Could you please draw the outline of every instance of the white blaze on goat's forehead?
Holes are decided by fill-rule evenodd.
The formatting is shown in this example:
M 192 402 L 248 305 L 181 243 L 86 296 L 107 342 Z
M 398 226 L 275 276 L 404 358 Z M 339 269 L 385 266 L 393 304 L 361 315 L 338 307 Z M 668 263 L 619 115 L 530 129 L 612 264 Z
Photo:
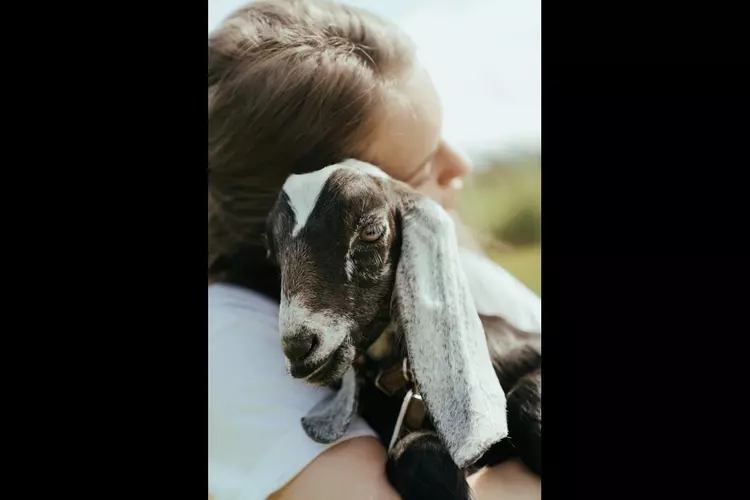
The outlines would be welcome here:
M 287 194 L 291 207 L 295 214 L 295 225 L 292 232 L 292 236 L 296 236 L 299 231 L 306 223 L 315 206 L 320 193 L 331 175 L 336 170 L 342 167 L 339 165 L 333 165 L 310 173 L 297 175 L 291 175 L 286 181 L 282 189 Z
M 368 163 L 353 159 L 349 159 L 344 162 L 326 167 L 316 171 L 304 174 L 294 174 L 287 179 L 282 189 L 287 194 L 291 207 L 295 214 L 295 224 L 291 234 L 294 238 L 307 222 L 327 181 L 334 172 L 340 169 L 348 169 L 372 176 L 387 179 L 388 175 L 377 167 Z

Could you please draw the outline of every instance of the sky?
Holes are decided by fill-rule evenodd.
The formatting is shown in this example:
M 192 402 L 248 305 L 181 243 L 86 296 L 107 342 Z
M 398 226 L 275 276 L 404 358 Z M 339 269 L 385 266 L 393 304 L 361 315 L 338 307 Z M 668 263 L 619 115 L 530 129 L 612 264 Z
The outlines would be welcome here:
M 349 4 L 363 7 L 397 23 L 419 45 L 419 58 L 430 72 L 441 98 L 444 116 L 444 137 L 471 156 L 486 151 L 511 151 L 517 148 L 536 148 L 541 142 L 541 0 L 343 0 Z M 232 10 L 247 2 L 243 0 L 208 0 L 209 32 Z

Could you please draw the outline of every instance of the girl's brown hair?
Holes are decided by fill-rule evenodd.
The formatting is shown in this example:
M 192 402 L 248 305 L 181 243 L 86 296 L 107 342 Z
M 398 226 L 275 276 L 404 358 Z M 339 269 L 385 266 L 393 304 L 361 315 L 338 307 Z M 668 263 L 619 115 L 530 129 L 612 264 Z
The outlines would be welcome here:
M 356 157 L 366 145 L 368 134 L 373 131 L 380 103 L 390 84 L 412 65 L 413 48 L 409 41 L 396 27 L 365 11 L 323 0 L 265 0 L 251 3 L 235 11 L 209 37 L 208 72 L 208 280 L 231 282 L 272 294 L 277 293 L 278 277 L 266 261 L 263 239 L 266 217 L 284 180 L 289 174 L 308 172 L 349 157 Z

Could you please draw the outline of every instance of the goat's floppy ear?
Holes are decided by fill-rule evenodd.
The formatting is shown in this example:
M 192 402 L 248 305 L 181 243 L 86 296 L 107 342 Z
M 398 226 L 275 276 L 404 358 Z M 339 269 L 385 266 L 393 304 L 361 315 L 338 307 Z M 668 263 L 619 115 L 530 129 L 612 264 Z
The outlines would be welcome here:
M 449 215 L 433 201 L 401 186 L 396 189 L 401 196 L 401 254 L 395 278 L 394 303 L 401 335 L 404 339 L 413 373 L 424 401 L 438 433 L 458 467 L 470 466 L 492 445 L 507 436 L 506 406 L 505 395 L 493 369 L 482 325 L 460 263 L 455 228 Z
M 302 420 L 302 425 L 307 435 L 313 440 L 319 443 L 329 444 L 343 437 L 350 425 L 356 411 L 358 392 L 354 368 L 350 367 L 342 378 L 340 390 L 318 403 Z

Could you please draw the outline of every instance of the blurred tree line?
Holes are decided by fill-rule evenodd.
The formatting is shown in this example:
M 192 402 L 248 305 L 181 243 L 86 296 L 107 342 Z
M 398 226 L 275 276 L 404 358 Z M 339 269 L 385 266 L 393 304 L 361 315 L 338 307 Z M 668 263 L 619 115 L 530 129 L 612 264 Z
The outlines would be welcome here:
M 487 254 L 541 296 L 541 155 L 533 151 L 520 151 L 510 154 L 488 154 L 475 157 L 475 172 L 467 179 L 456 203 L 456 208 L 463 221 L 468 225 Z

